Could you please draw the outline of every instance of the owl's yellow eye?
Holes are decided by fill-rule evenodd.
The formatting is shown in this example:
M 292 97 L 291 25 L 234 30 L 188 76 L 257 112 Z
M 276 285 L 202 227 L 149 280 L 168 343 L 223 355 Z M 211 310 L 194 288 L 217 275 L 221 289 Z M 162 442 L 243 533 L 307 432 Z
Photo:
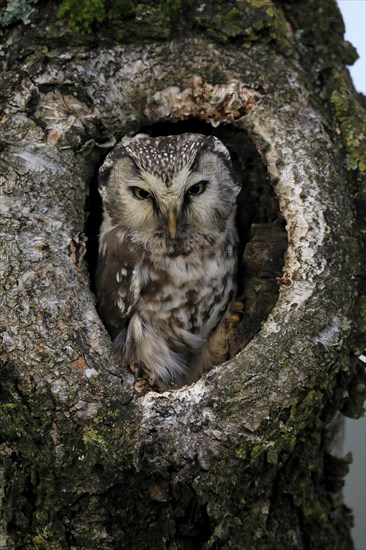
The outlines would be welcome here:
M 143 189 L 139 187 L 135 186 L 131 186 L 130 189 L 135 197 L 139 199 L 140 200 L 144 200 L 150 198 L 150 193 Z
M 188 189 L 187 194 L 193 196 L 197 196 L 201 194 L 205 191 L 208 182 L 203 180 L 195 184 Z

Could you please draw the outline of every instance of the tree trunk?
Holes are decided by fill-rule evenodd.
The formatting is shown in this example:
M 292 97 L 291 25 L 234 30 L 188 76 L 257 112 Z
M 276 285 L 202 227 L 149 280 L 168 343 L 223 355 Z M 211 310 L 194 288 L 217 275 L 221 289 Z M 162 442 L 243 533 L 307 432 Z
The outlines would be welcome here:
M 2 87 L 1 139 L 2 163 L 3 261 L 1 433 L 1 486 L 0 548 L 93 549 L 147 548 L 350 549 L 351 512 L 343 505 L 340 492 L 348 461 L 332 454 L 332 442 L 342 412 L 356 417 L 361 412 L 360 382 L 364 377 L 361 338 L 366 332 L 366 299 L 362 291 L 362 226 L 365 222 L 365 111 L 343 65 L 354 60 L 353 48 L 343 41 L 343 22 L 333 0 L 269 1 L 229 2 L 138 4 L 118 11 L 116 1 L 92 34 L 79 34 L 56 19 L 53 2 L 36 3 L 28 25 L 15 22 L 3 29 L 3 41 L 12 44 L 2 61 L 7 72 Z M 256 224 L 267 223 L 262 241 L 253 239 L 243 256 L 250 262 L 250 252 L 266 245 L 271 215 L 260 214 L 263 195 L 278 203 L 279 216 L 285 220 L 288 244 L 274 307 L 250 341 L 236 347 L 243 349 L 228 361 L 213 368 L 195 384 L 177 391 L 137 393 L 132 375 L 118 364 L 108 335 L 97 313 L 89 272 L 93 272 L 93 246 L 88 244 L 89 268 L 86 261 L 85 210 L 93 212 L 95 174 L 107 151 L 121 136 L 147 130 L 162 131 L 168 123 L 196 129 L 205 122 L 235 136 L 238 152 L 252 144 L 264 167 L 263 190 L 257 193 Z M 256 299 L 255 274 L 247 269 L 245 293 L 257 314 L 266 275 L 262 273 Z

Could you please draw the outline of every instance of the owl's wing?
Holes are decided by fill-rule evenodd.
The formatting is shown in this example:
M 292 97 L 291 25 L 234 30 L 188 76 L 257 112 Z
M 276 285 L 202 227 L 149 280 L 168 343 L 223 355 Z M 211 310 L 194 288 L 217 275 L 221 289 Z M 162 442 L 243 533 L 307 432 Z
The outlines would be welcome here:
M 122 347 L 129 320 L 133 313 L 140 291 L 138 278 L 136 274 L 143 257 L 139 249 L 125 234 L 120 228 L 116 227 L 104 235 L 101 242 L 96 277 L 96 285 L 98 305 L 100 314 L 108 329 L 113 339 L 118 339 L 117 345 Z

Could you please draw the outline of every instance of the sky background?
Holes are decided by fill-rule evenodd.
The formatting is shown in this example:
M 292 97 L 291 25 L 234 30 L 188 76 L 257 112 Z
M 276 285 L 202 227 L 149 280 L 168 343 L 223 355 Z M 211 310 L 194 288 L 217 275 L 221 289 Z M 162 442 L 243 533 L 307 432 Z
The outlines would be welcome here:
M 360 57 L 353 66 L 349 67 L 350 72 L 356 89 L 366 95 L 366 0 L 338 0 L 338 4 L 341 11 L 346 28 L 345 39 L 352 43 L 356 49 Z

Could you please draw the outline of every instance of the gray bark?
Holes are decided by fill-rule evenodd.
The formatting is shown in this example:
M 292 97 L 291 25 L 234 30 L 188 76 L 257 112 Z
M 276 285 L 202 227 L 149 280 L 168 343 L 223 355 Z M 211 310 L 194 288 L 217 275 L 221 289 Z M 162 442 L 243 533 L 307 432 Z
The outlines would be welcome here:
M 3 380 L 2 433 L 3 482 L 0 548 L 54 548 L 350 548 L 349 513 L 338 497 L 345 462 L 330 453 L 335 416 L 346 406 L 346 391 L 361 363 L 352 357 L 358 292 L 356 277 L 360 271 L 361 253 L 354 205 L 353 178 L 325 111 L 308 97 L 307 74 L 296 59 L 289 59 L 269 47 L 254 44 L 250 50 L 221 45 L 202 35 L 167 41 L 70 50 L 40 66 L 27 59 L 9 73 L 8 90 L 13 90 L 2 111 L 2 206 L 4 262 L 2 272 L 2 340 Z M 84 211 L 88 190 L 106 145 L 155 123 L 179 121 L 192 117 L 217 125 L 228 124 L 250 136 L 265 165 L 286 225 L 288 242 L 278 300 L 256 336 L 231 360 L 215 367 L 192 386 L 171 392 L 139 394 L 134 389 L 132 375 L 121 368 L 113 354 L 110 339 L 98 316 L 85 261 Z

